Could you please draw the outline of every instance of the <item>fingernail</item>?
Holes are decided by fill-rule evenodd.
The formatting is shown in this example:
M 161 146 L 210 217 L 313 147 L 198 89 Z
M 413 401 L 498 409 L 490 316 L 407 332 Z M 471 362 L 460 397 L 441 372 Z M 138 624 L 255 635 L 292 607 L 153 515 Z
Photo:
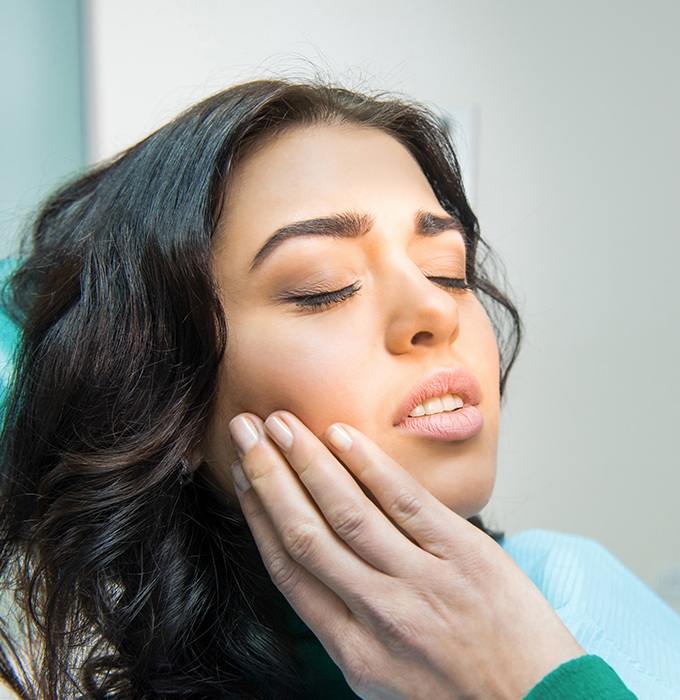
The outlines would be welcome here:
M 231 464 L 232 479 L 236 490 L 242 493 L 251 488 L 251 486 L 243 470 L 240 460 L 237 460 Z
M 257 442 L 259 438 L 259 434 L 257 429 L 251 420 L 245 416 L 239 415 L 232 420 L 229 426 L 231 436 L 235 444 L 241 455 L 245 455 Z
M 328 429 L 327 438 L 331 445 L 341 452 L 349 450 L 353 443 L 352 439 L 348 432 L 339 426 L 337 425 L 333 425 Z
M 289 449 L 293 443 L 293 434 L 287 425 L 279 418 L 275 416 L 269 416 L 265 421 L 264 425 L 267 432 L 274 440 L 276 443 L 284 449 Z

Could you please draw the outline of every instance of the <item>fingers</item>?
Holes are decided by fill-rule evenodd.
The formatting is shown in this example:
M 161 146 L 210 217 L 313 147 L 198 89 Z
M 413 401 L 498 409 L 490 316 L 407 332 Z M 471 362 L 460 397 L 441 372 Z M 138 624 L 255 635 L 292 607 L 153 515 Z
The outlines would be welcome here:
M 274 583 L 285 596 L 308 627 L 316 631 L 322 643 L 332 654 L 335 647 L 335 640 L 340 632 L 339 627 L 349 622 L 349 610 L 337 595 L 304 567 L 293 559 L 283 545 L 255 490 L 251 488 L 239 462 L 232 466 L 233 479 L 241 508 L 252 532 L 264 563 Z
M 395 524 L 405 532 L 423 549 L 438 557 L 449 559 L 459 555 L 461 548 L 460 542 L 464 542 L 465 552 L 469 549 L 470 530 L 476 530 L 469 523 L 442 504 L 410 474 L 397 463 L 386 455 L 371 441 L 359 431 L 347 425 L 335 424 L 326 431 L 325 437 L 330 447 L 350 471 L 375 497 L 384 511 Z
M 467 529 L 464 541 L 468 543 L 470 524 L 447 508 L 423 487 L 410 474 L 359 431 L 347 425 L 335 424 L 329 427 L 324 436 L 329 447 L 350 471 L 339 468 L 338 464 L 298 418 L 280 410 L 265 420 L 265 429 L 274 439 L 335 532 L 367 561 L 386 573 L 401 575 L 405 569 L 413 569 L 418 552 L 394 527 L 394 523 L 417 543 L 421 549 L 442 558 L 450 558 L 458 554 L 456 533 L 462 528 Z M 381 506 L 383 513 L 366 498 L 350 473 L 365 487 Z
M 394 527 L 384 514 L 366 495 L 356 481 L 318 439 L 293 414 L 278 412 L 268 417 L 264 424 L 266 432 L 274 439 L 321 512 L 325 520 L 336 534 L 365 561 L 378 570 L 393 575 L 403 573 L 404 568 L 412 568 L 420 553 L 418 549 Z M 347 436 L 343 431 L 331 432 L 340 445 Z
M 439 697 L 498 694 L 497 673 L 489 674 L 489 649 L 502 656 L 503 666 L 513 679 L 513 695 L 531 686 L 530 680 L 581 651 L 532 583 L 492 540 L 437 501 L 406 472 L 360 432 L 346 425 L 331 425 L 324 437 L 330 450 L 289 413 L 276 412 L 264 424 L 256 416 L 242 415 L 233 420 L 230 428 L 243 465 L 234 467 L 234 483 L 242 508 L 272 578 L 339 665 L 353 687 L 365 697 Z M 536 638 L 553 640 L 535 663 Z M 474 561 L 471 569 L 460 564 L 470 554 Z M 374 496 L 382 510 L 371 501 L 361 487 Z M 385 575 L 400 568 L 401 574 Z
M 357 591 L 370 589 L 374 568 L 358 556 L 336 535 L 283 455 L 266 435 L 261 419 L 249 414 L 243 414 L 232 421 L 231 432 L 241 454 L 243 474 L 251 488 L 241 495 L 250 526 L 258 530 L 258 545 L 277 585 L 288 596 L 290 587 L 285 580 L 288 576 L 301 576 L 293 571 L 292 562 L 296 562 L 349 603 L 358 596 Z M 328 459 L 336 460 L 319 442 Z M 345 470 L 338 465 L 339 472 Z
M 253 428 L 254 454 L 244 463 L 254 484 L 260 479 L 262 469 L 269 477 L 268 482 L 277 486 L 269 490 L 271 499 L 260 489 L 263 504 L 275 522 L 284 528 L 284 539 L 294 547 L 293 558 L 302 562 L 300 544 L 315 539 L 312 530 L 300 536 L 291 520 L 309 515 L 310 497 L 324 515 L 322 520 L 365 561 L 380 571 L 397 576 L 414 567 L 419 550 L 394 528 L 394 523 L 424 550 L 438 557 L 449 559 L 470 552 L 468 547 L 461 553 L 461 542 L 469 542 L 471 526 L 437 500 L 408 473 L 359 431 L 346 425 L 335 424 L 326 431 L 325 438 L 328 445 L 352 473 L 347 472 L 309 430 L 292 414 L 281 411 L 271 415 L 265 422 L 264 429 L 276 442 L 285 459 L 270 445 L 273 462 L 267 462 L 267 442 L 262 431 L 262 424 L 257 417 L 249 416 Z M 290 476 L 287 463 L 293 468 L 304 485 L 305 501 L 282 503 L 281 497 L 286 487 L 280 478 Z M 375 498 L 384 512 L 375 507 L 358 486 L 352 474 Z

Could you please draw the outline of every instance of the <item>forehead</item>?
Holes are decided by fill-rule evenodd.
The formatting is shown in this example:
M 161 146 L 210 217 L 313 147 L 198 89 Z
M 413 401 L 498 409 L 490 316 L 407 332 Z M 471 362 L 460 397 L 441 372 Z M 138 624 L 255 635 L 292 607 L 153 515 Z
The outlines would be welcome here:
M 443 211 L 415 158 L 398 140 L 381 130 L 353 125 L 316 125 L 292 127 L 252 148 L 231 174 L 225 195 L 223 214 L 218 230 L 218 245 L 232 246 L 240 241 L 253 249 L 276 229 L 294 222 L 352 210 L 383 218 L 405 216 L 411 218 L 416 210 Z

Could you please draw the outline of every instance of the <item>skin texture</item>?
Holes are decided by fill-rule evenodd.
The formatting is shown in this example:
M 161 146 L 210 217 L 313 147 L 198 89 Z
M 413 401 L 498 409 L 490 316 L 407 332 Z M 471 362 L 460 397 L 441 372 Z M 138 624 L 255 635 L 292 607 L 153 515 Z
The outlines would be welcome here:
M 335 420 L 357 426 L 447 506 L 466 518 L 478 512 L 487 502 L 494 484 L 499 410 L 497 345 L 487 316 L 472 291 L 446 289 L 429 277 L 465 278 L 465 245 L 461 233 L 453 227 L 433 235 L 422 235 L 417 226 L 419 212 L 447 217 L 414 158 L 398 141 L 378 130 L 344 125 L 293 128 L 262 144 L 242 162 L 230 184 L 215 249 L 215 273 L 220 286 L 229 329 L 228 349 L 220 381 L 217 410 L 206 440 L 205 456 L 222 491 L 231 492 L 231 478 L 224 469 L 236 456 L 226 437 L 229 421 L 244 410 L 265 417 L 278 408 L 293 412 L 318 436 Z M 467 368 L 482 386 L 478 407 L 485 419 L 482 431 L 470 439 L 453 442 L 412 435 L 394 425 L 396 412 L 417 383 L 435 371 Z M 251 271 L 251 262 L 274 231 L 296 222 L 350 212 L 365 216 L 372 224 L 363 235 L 347 238 L 312 235 L 286 239 Z M 319 309 L 302 307 L 284 297 L 337 290 L 354 284 L 361 287 L 355 295 Z
M 218 489 L 239 501 L 273 581 L 328 650 L 357 694 L 366 699 L 475 698 L 520 699 L 555 666 L 584 653 L 536 588 L 492 539 L 464 519 L 485 505 L 494 482 L 499 411 L 497 350 L 488 318 L 472 292 L 443 288 L 435 278 L 460 278 L 465 268 L 463 239 L 454 226 L 428 237 L 418 232 L 418 213 L 445 215 L 415 161 L 401 145 L 381 131 L 344 126 L 292 128 L 247 156 L 232 180 L 215 251 L 215 272 L 221 287 L 229 328 L 229 342 L 218 389 L 218 408 L 205 441 L 203 454 Z M 479 382 L 483 429 L 466 440 L 448 441 L 407 433 L 394 423 L 400 407 L 418 382 L 435 371 L 464 367 Z M 252 262 L 274 232 L 293 223 L 348 212 L 371 218 L 361 237 L 306 236 L 286 239 L 252 269 Z M 314 311 L 298 297 L 360 286 L 359 291 Z
M 584 653 L 534 585 L 491 538 L 444 506 L 362 434 L 349 426 L 334 424 L 326 432 L 322 443 L 290 413 L 278 412 L 263 422 L 251 413 L 236 417 L 230 427 L 241 457 L 232 467 L 239 500 L 272 579 L 343 671 L 349 684 L 361 698 L 413 700 L 440 698 L 520 699 L 555 667 Z

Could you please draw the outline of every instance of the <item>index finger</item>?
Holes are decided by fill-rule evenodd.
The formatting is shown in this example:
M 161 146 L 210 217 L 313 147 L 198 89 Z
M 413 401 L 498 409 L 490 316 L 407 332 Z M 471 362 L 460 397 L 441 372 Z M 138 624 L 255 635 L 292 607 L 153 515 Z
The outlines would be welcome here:
M 418 547 L 393 525 L 377 505 L 367 496 L 354 479 L 320 440 L 298 419 L 290 413 L 279 411 L 268 417 L 264 424 L 266 431 L 276 442 L 333 532 L 364 561 L 379 571 L 392 575 L 402 574 L 405 561 L 412 569 L 415 557 L 424 555 Z M 279 508 L 278 504 L 271 504 L 272 511 Z

